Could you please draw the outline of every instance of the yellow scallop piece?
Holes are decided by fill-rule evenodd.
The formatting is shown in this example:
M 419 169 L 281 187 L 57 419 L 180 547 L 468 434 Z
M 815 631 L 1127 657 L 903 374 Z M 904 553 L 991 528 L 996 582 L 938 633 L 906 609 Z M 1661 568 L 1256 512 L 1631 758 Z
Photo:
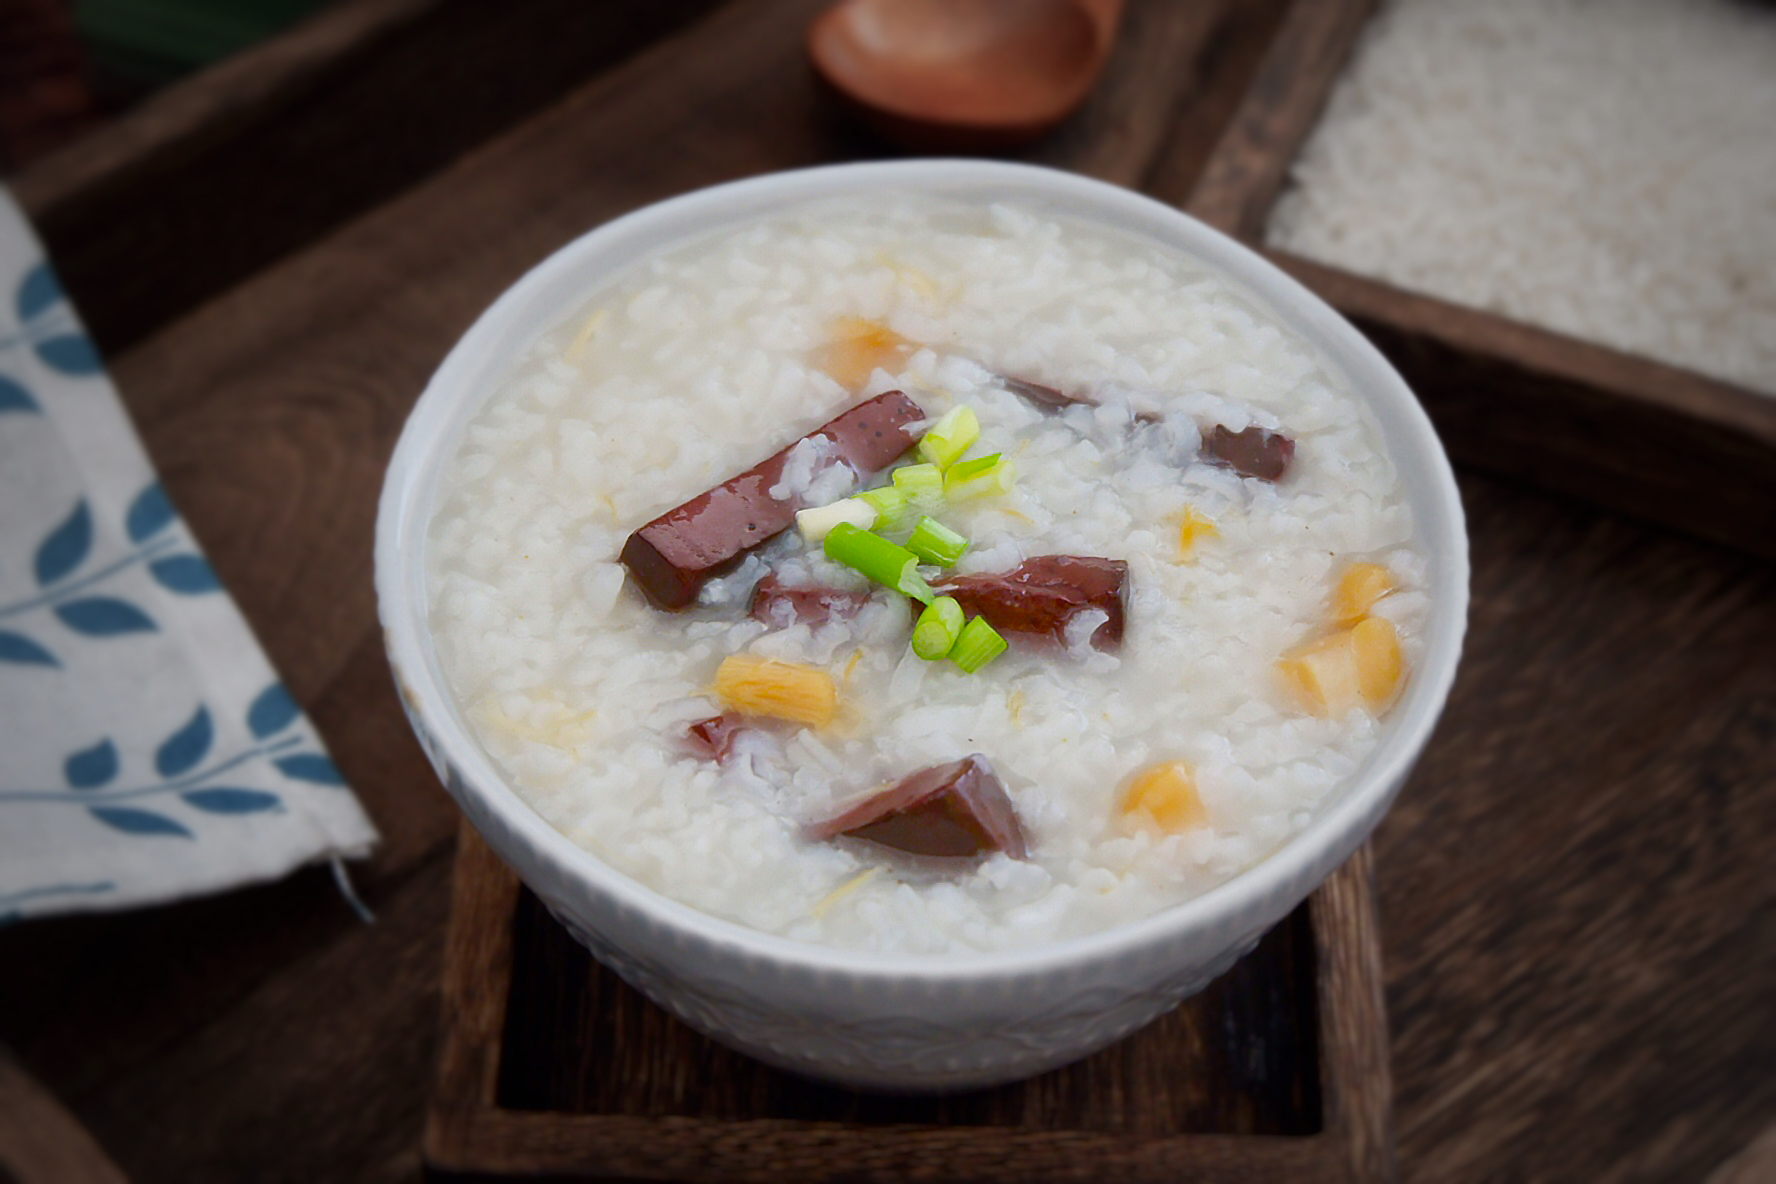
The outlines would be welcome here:
M 1295 649 L 1278 663 L 1279 672 L 1305 706 L 1316 715 L 1339 717 L 1360 705 L 1378 714 L 1391 702 L 1404 674 L 1404 659 L 1394 625 L 1383 618 L 1366 618 L 1356 625 Z
M 1380 617 L 1370 617 L 1360 622 L 1350 630 L 1352 651 L 1359 693 L 1367 706 L 1377 713 L 1391 702 L 1401 683 L 1404 670 L 1404 659 L 1397 632 L 1392 622 Z
M 1373 563 L 1355 563 L 1346 569 L 1334 591 L 1331 604 L 1333 622 L 1343 625 L 1352 625 L 1366 617 L 1377 601 L 1392 591 L 1395 586 L 1390 572 L 1385 566 Z
M 1121 797 L 1120 810 L 1126 821 L 1173 833 L 1207 824 L 1207 814 L 1196 788 L 1193 770 L 1186 761 L 1173 760 L 1144 769 L 1130 781 Z

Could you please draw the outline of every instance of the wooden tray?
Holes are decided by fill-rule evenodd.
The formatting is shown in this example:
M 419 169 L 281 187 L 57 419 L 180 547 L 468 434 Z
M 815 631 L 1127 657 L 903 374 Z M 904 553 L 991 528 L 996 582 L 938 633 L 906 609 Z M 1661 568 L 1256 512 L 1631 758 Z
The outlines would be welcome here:
M 1377 0 L 1294 0 L 1252 83 L 1185 202 L 1187 211 L 1260 249 L 1353 321 L 1389 356 L 1424 403 L 1453 459 L 1769 557 L 1776 557 L 1776 397 L 1448 302 L 1262 247 L 1263 228 L 1293 159 L 1312 129 Z
M 633 991 L 581 949 L 467 826 L 460 841 L 445 966 L 441 1063 L 424 1137 L 424 1157 L 433 1174 L 446 1179 L 522 1177 L 782 1181 L 1367 1181 L 1393 1178 L 1388 1050 L 1368 852 L 1365 848 L 1220 980 L 1145 1029 L 1086 1060 L 1020 1084 L 935 1098 L 872 1095 L 821 1085 L 764 1066 L 695 1033 Z

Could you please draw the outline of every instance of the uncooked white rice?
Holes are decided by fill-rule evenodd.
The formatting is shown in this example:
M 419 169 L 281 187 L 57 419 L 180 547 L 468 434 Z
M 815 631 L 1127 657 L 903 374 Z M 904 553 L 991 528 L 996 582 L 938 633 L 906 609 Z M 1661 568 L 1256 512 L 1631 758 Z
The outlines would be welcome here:
M 449 680 L 479 740 L 543 818 L 620 870 L 700 910 L 793 938 L 845 947 L 928 953 L 1023 946 L 1099 930 L 1189 899 L 1277 850 L 1377 744 L 1379 723 L 1364 711 L 1319 719 L 1294 706 L 1274 669 L 1279 654 L 1326 629 L 1328 589 L 1351 559 L 1385 561 L 1402 587 L 1377 609 L 1398 625 L 1409 663 L 1421 653 L 1425 573 L 1402 488 L 1375 426 L 1341 375 L 1231 283 L 1153 244 L 1021 208 L 903 199 L 816 205 L 687 246 L 622 278 L 540 339 L 466 429 L 430 534 L 432 626 Z M 974 541 L 962 571 L 1003 571 L 1029 555 L 1073 552 L 1128 560 L 1133 594 L 1121 651 L 1013 649 L 973 676 L 910 655 L 905 604 L 884 591 L 856 622 L 773 629 L 745 617 L 746 592 L 765 564 L 749 560 L 681 615 L 649 607 L 614 560 L 628 533 L 654 516 L 755 463 L 866 396 L 901 388 L 934 416 L 961 401 L 978 410 L 985 449 L 1015 453 L 1020 478 L 1012 495 L 944 516 Z M 810 843 L 801 828 L 864 790 L 972 751 L 988 754 L 1010 790 L 1033 848 L 1027 862 L 997 854 L 960 873 L 922 874 L 849 843 Z M 708 691 L 721 658 L 740 651 L 816 664 L 840 681 L 845 709 L 837 726 L 754 740 L 748 758 L 719 765 L 685 754 L 682 727 L 720 710 Z M 1212 826 L 1165 837 L 1118 825 L 1116 788 L 1136 768 L 1175 757 L 1193 764 Z M 1277 486 L 1191 461 L 1199 423 L 1279 426 L 1299 442 L 1291 475 Z M 809 364 L 843 316 L 879 321 L 924 348 L 850 392 Z M 995 371 L 1097 395 L 1104 404 L 1047 416 L 997 385 Z M 778 571 L 860 588 L 861 579 L 802 546 L 793 531 L 770 552 Z M 1181 557 L 1176 522 L 1187 506 L 1214 519 L 1220 534 Z M 1130 426 L 1140 410 L 1167 412 L 1163 425 Z
M 1390 0 L 1366 33 L 1272 215 L 1266 235 L 1272 245 L 1361 274 L 1776 394 L 1776 8 L 1743 0 Z

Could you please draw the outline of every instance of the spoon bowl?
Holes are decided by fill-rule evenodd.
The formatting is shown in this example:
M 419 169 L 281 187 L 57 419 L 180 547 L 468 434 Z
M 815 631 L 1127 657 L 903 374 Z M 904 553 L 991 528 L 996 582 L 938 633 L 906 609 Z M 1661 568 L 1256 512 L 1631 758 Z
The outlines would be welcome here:
M 1121 18 L 1123 0 L 842 0 L 813 21 L 808 32 L 808 50 L 817 73 L 862 120 L 892 142 L 917 150 L 969 151 L 1017 146 L 1044 135 L 1083 102 L 1107 59 Z

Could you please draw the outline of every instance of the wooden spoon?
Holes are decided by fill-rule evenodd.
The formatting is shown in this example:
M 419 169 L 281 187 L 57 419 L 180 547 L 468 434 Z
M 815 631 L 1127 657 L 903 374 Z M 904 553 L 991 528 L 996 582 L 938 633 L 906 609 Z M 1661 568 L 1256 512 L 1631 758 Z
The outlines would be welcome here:
M 911 149 L 970 150 L 1016 146 L 1042 136 L 1083 101 L 1108 57 L 1122 14 L 1123 0 L 843 0 L 817 17 L 808 30 L 808 50 L 817 72 L 864 121 L 886 137 Z

